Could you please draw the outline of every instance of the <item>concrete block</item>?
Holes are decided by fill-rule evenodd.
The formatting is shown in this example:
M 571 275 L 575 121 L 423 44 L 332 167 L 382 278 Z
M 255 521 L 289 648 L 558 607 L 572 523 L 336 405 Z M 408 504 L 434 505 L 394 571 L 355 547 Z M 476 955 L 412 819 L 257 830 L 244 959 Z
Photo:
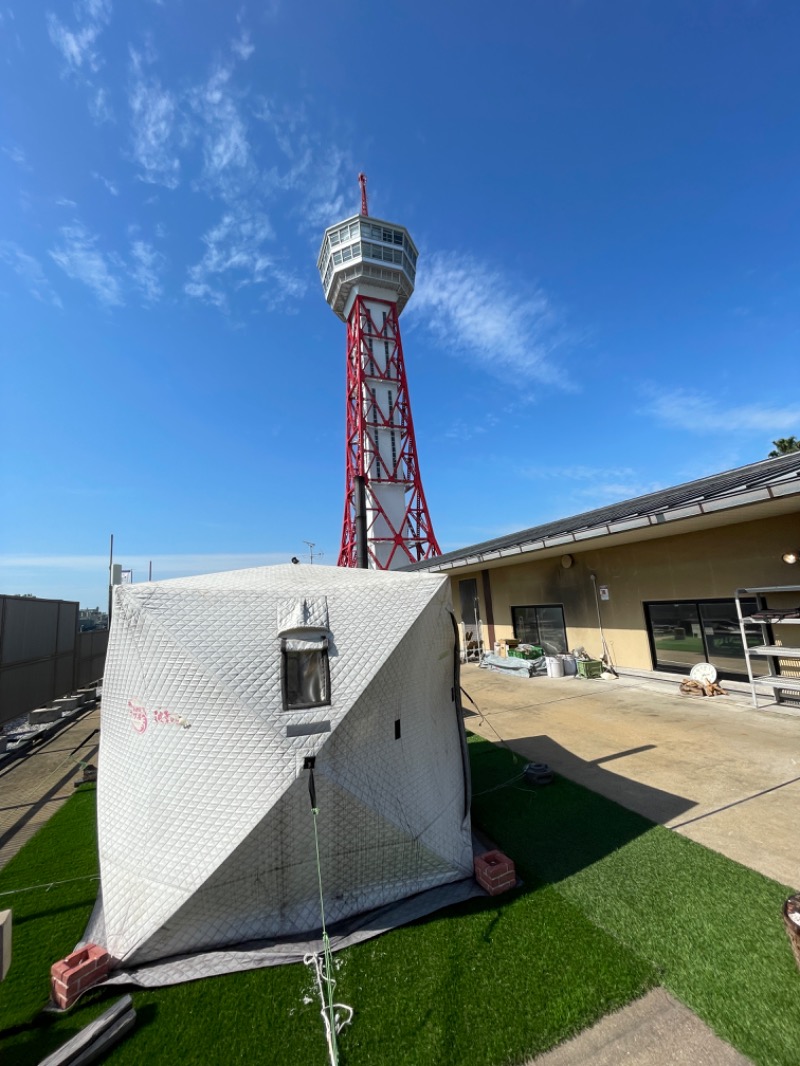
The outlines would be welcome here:
M 476 879 L 483 889 L 493 896 L 508 890 L 516 884 L 515 866 L 512 860 L 498 850 L 493 850 L 475 858 L 474 865 Z
M 65 696 L 51 702 L 50 706 L 54 708 L 58 708 L 61 712 L 73 710 L 79 706 L 79 699 L 75 696 Z
M 58 708 L 52 707 L 35 709 L 29 712 L 28 719 L 30 725 L 38 725 L 50 723 L 60 720 L 62 711 Z
M 54 1002 L 64 1010 L 72 1006 L 84 991 L 103 980 L 108 975 L 111 959 L 107 952 L 100 946 L 93 944 L 88 945 L 72 953 L 51 967 L 51 991 Z

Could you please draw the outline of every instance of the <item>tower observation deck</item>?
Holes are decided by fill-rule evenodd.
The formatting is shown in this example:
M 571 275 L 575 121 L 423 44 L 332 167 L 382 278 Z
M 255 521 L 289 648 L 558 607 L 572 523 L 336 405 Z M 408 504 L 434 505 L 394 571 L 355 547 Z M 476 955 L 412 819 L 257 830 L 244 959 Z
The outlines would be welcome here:
M 326 229 L 317 263 L 327 303 L 347 327 L 346 427 L 346 481 L 344 517 L 339 566 L 392 569 L 440 554 L 422 489 L 398 317 L 413 293 L 418 253 L 406 227 L 372 217 L 367 213 L 366 180 L 361 174 L 363 212 Z

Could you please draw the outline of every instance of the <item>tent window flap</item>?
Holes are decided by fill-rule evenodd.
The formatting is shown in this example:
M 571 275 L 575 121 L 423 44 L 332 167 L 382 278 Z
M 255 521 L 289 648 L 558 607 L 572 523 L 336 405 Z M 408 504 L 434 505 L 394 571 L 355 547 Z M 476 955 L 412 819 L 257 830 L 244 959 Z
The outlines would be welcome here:
M 323 636 L 316 639 L 282 639 L 282 689 L 284 710 L 298 710 L 330 705 L 330 675 L 327 638 Z

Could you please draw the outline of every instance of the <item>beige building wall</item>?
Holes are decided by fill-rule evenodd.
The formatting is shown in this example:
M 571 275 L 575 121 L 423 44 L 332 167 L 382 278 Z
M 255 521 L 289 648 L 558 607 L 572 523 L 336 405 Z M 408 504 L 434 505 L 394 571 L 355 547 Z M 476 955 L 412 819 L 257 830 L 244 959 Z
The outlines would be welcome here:
M 569 648 L 583 646 L 592 657 L 602 657 L 596 605 L 590 573 L 595 573 L 597 584 L 608 586 L 609 600 L 600 603 L 604 633 L 616 666 L 652 670 L 643 601 L 732 598 L 738 587 L 800 584 L 800 566 L 789 566 L 782 561 L 783 552 L 800 547 L 800 516 L 792 514 L 603 548 L 567 549 L 575 562 L 566 570 L 559 557 L 488 567 L 495 641 L 513 636 L 511 606 L 562 604 Z M 460 580 L 476 577 L 486 640 L 489 615 L 481 567 L 452 574 L 453 601 L 458 612 Z M 800 596 L 770 596 L 770 606 L 800 606 Z

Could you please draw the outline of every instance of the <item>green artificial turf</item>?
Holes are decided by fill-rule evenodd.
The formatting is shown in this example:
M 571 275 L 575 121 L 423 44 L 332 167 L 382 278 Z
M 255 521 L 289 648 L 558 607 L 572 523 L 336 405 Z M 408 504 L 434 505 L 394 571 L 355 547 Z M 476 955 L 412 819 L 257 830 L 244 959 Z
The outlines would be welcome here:
M 800 1061 L 799 978 L 780 920 L 780 907 L 789 890 L 562 778 L 549 787 L 533 788 L 514 778 L 525 764 L 506 749 L 470 738 L 474 793 L 473 820 L 515 859 L 526 886 L 495 900 L 477 899 L 337 954 L 337 998 L 355 1007 L 354 1023 L 340 1037 L 341 1066 L 393 1063 L 498 1066 L 522 1061 L 565 1039 L 660 982 L 759 1066 L 795 1066 Z M 297 964 L 134 993 L 137 1028 L 108 1058 L 115 1066 L 172 1063 L 326 1062 L 324 1036 L 309 969 Z M 0 906 L 14 905 L 14 960 L 9 978 L 0 988 L 0 1058 L 24 1066 L 37 1063 L 120 995 L 120 990 L 94 992 L 66 1016 L 43 1014 L 50 963 L 69 952 L 81 935 L 95 895 L 96 882 L 88 881 L 0 898 Z M 92 788 L 83 788 L 61 809 L 0 875 L 0 891 L 96 873 Z
M 655 969 L 583 916 L 579 907 L 550 887 L 530 884 L 494 900 L 476 899 L 337 954 L 337 998 L 355 1007 L 355 1019 L 340 1039 L 342 1066 L 392 1063 L 492 1066 L 519 1062 L 552 1046 L 653 986 Z M 326 1061 L 324 1034 L 310 971 L 300 964 L 231 975 L 153 991 L 135 991 L 137 1027 L 108 1059 L 115 1064 L 267 1062 L 279 1064 Z M 5 897 L 14 904 L 14 960 L 8 981 L 0 987 L 0 1050 L 19 1066 L 33 1066 L 117 998 L 121 990 L 97 990 L 64 1016 L 40 1012 L 47 999 L 49 965 L 70 951 L 82 933 L 94 899 L 97 882 L 87 881 Z M 71 799 L 0 874 L 0 892 L 96 872 L 92 790 L 85 789 Z
M 781 906 L 792 889 L 767 878 L 564 779 L 556 778 L 554 785 L 534 791 L 502 789 L 475 798 L 472 816 L 516 859 L 523 876 L 550 884 L 594 923 L 659 968 L 662 984 L 758 1066 L 796 1066 L 800 1061 L 800 979 L 782 923 Z M 471 737 L 474 792 L 513 775 L 519 761 L 508 750 Z

